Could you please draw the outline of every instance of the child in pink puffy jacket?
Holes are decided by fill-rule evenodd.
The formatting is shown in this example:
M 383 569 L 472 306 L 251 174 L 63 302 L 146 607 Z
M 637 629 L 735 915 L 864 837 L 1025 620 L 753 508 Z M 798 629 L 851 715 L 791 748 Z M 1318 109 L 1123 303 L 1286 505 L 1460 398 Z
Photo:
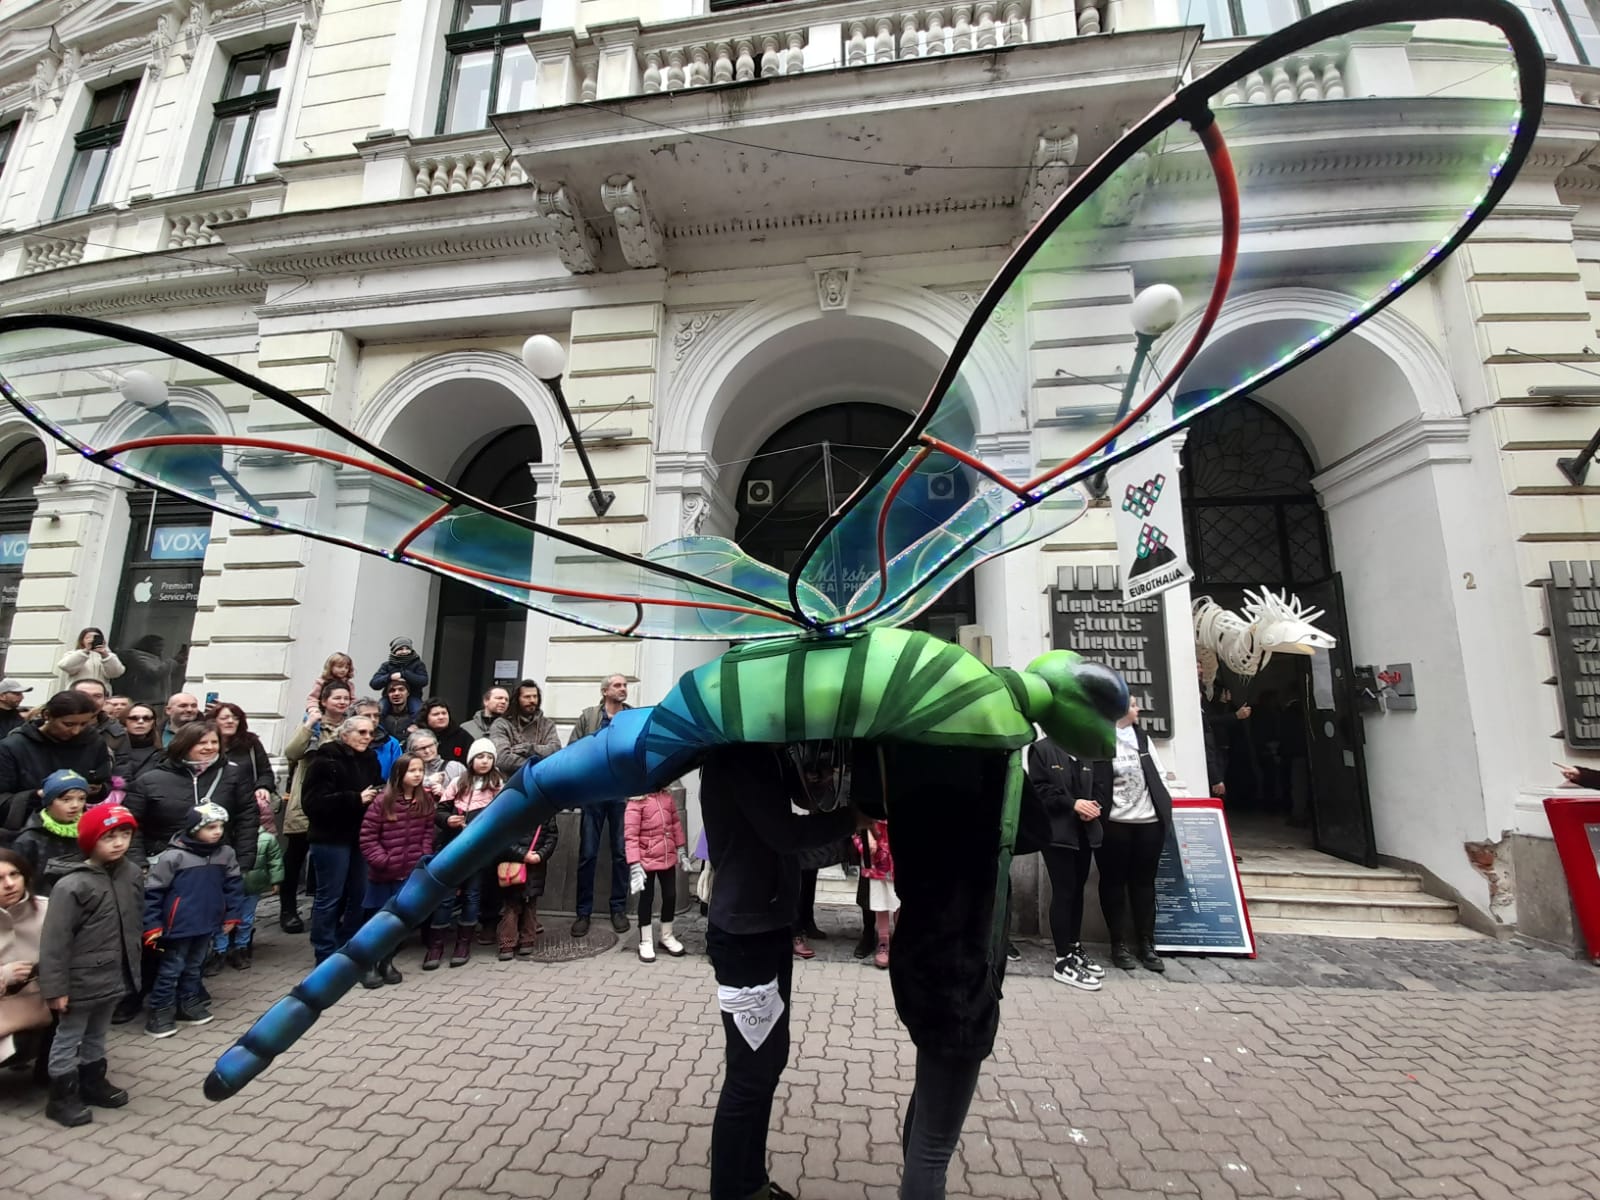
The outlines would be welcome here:
M 630 890 L 639 894 L 638 921 L 640 934 L 639 957 L 643 962 L 653 962 L 655 958 L 652 930 L 653 893 L 658 882 L 661 894 L 661 948 L 674 957 L 685 954 L 684 946 L 673 936 L 676 882 L 675 869 L 686 857 L 686 835 L 672 795 L 664 790 L 628 799 L 625 815 L 625 850 L 630 869 Z

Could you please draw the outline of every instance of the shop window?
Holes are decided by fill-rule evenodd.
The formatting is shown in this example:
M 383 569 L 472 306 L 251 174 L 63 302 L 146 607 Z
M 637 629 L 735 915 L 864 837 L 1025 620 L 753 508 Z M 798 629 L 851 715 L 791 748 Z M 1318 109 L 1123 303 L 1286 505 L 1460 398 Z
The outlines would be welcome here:
M 0 124 L 0 179 L 4 179 L 7 163 L 15 147 L 19 126 L 18 122 Z
M 130 493 L 130 536 L 118 596 L 111 641 L 127 668 L 118 688 L 140 702 L 160 703 L 180 688 L 187 674 L 187 662 L 212 519 L 209 510 L 141 488 Z
M 36 507 L 35 490 L 45 473 L 46 455 L 44 445 L 30 438 L 0 459 L 0 663 L 8 652 L 25 557 L 29 544 L 29 531 Z
M 524 36 L 539 29 L 542 0 L 457 0 L 450 31 L 445 40 L 447 60 L 438 126 L 441 135 L 487 128 L 490 115 L 530 108 L 534 105 L 534 62 Z
M 82 213 L 100 202 L 114 152 L 121 143 L 137 92 L 137 79 L 96 91 L 94 95 L 86 125 L 74 138 L 74 152 L 56 214 L 58 218 Z
M 199 181 L 201 190 L 243 184 L 272 168 L 273 143 L 278 126 L 278 103 L 288 61 L 289 47 L 285 45 L 268 47 L 235 57 L 230 64 L 222 97 L 213 104 L 213 122 Z

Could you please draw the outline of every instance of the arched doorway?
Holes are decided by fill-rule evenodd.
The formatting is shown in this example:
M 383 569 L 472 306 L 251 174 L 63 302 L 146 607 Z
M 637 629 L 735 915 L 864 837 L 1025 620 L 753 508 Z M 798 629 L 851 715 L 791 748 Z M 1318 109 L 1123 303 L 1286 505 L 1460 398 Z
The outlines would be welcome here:
M 1303 441 L 1281 417 L 1257 400 L 1240 398 L 1205 413 L 1190 426 L 1182 454 L 1181 482 L 1188 549 L 1195 575 L 1192 592 L 1238 612 L 1246 589 L 1286 591 L 1325 611 L 1316 624 L 1339 640 L 1336 649 L 1313 656 L 1278 655 L 1248 682 L 1220 673 L 1211 702 L 1203 703 L 1204 716 L 1226 761 L 1224 801 L 1231 821 L 1247 839 L 1305 843 L 1349 860 L 1373 865 L 1375 853 L 1360 720 L 1353 678 L 1342 588 L 1333 566 L 1327 520 L 1313 483 L 1314 463 Z
M 735 540 L 754 558 L 785 571 L 793 569 L 810 537 L 828 514 L 851 494 L 907 428 L 907 413 L 881 404 L 847 402 L 822 406 L 793 419 L 769 437 L 745 466 L 735 499 L 737 518 Z M 960 625 L 975 623 L 975 591 L 970 572 L 909 625 L 954 641 Z M 842 606 L 876 567 L 874 549 L 863 546 L 861 554 L 837 563 L 823 590 Z M 930 529 L 969 499 L 969 482 L 958 473 L 950 475 L 951 492 L 927 500 L 927 524 Z
M 510 686 L 522 675 L 528 611 L 510 601 L 455 579 L 439 581 L 431 692 L 449 702 L 458 721 L 470 715 L 484 691 L 494 684 Z M 542 459 L 541 440 L 536 426 L 523 425 L 498 433 L 470 455 L 452 481 L 463 490 L 507 510 L 532 517 L 538 487 L 528 465 Z M 530 532 L 526 551 L 532 554 L 532 536 Z
M 35 438 L 27 438 L 12 447 L 0 460 L 0 662 L 4 661 L 10 642 L 10 636 L 29 538 L 31 524 L 37 505 L 35 490 L 45 473 L 47 458 L 44 445 Z

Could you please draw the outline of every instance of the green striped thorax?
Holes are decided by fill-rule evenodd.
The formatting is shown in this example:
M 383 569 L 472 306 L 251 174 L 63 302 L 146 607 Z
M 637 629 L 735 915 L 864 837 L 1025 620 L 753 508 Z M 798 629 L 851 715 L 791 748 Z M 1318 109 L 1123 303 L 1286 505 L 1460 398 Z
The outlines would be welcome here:
M 961 647 L 920 631 L 881 628 L 852 634 L 744 644 L 684 676 L 659 708 L 672 710 L 721 741 L 771 744 L 834 740 L 901 741 L 994 750 L 1016 750 L 1036 740 L 1035 722 L 1066 750 L 1088 757 L 1109 757 L 1114 753 L 1115 723 L 1127 710 L 1127 688 L 1116 673 L 1067 651 L 1051 651 L 1021 670 L 992 669 Z

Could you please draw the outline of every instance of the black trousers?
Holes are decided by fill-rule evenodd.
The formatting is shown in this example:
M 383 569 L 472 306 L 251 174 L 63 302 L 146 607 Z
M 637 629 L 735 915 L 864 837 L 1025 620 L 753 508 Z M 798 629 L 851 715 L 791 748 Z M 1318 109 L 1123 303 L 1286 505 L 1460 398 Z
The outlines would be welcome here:
M 1155 878 L 1165 839 L 1165 826 L 1159 821 L 1141 823 L 1108 821 L 1104 825 L 1104 840 L 1097 853 L 1100 871 L 1099 892 L 1102 910 L 1113 942 L 1153 943 L 1155 923 Z M 1131 935 L 1127 926 L 1131 914 Z
M 1049 876 L 1052 892 L 1049 914 L 1052 936 L 1057 958 L 1063 957 L 1081 941 L 1081 929 L 1085 903 L 1085 890 L 1093 859 L 1093 852 L 1085 835 L 1080 835 L 1080 846 L 1076 848 L 1065 846 L 1049 846 L 1043 849 L 1042 857 Z
M 676 907 L 676 867 L 658 871 L 646 870 L 644 885 L 640 893 L 637 912 L 640 928 L 645 929 L 651 925 L 655 886 L 659 880 L 661 896 L 660 920 L 664 923 L 673 921 Z
M 784 1008 L 760 1046 L 752 1050 L 728 1013 L 721 1014 L 725 1033 L 725 1070 L 712 1128 L 710 1200 L 744 1200 L 768 1182 L 766 1147 L 774 1093 L 788 1060 L 790 1003 L 793 964 L 791 934 L 787 929 L 744 935 L 728 933 L 712 923 L 707 925 L 707 947 L 718 984 L 738 988 L 758 986 L 777 980 Z
M 800 885 L 793 933 L 795 937 L 805 936 L 810 929 L 816 928 L 814 910 L 818 870 L 801 870 L 800 875 Z
M 945 1200 L 947 1168 L 960 1136 L 981 1071 L 982 1060 L 942 1056 L 919 1048 L 916 1057 L 914 1090 L 907 1106 L 902 1133 L 903 1169 L 900 1200 Z

